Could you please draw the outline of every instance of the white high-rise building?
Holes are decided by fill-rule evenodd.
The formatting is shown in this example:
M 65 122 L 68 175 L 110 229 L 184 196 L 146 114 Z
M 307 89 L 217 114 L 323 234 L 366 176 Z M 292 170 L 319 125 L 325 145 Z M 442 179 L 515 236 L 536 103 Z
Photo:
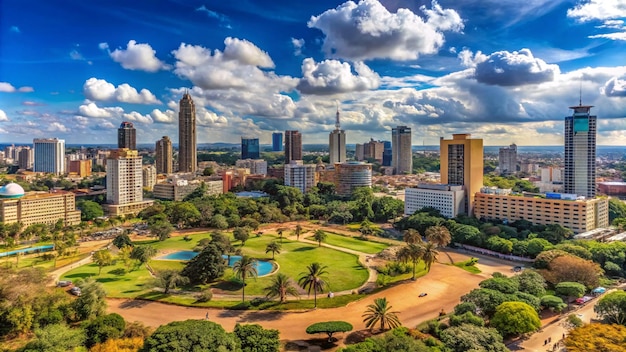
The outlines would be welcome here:
M 439 210 L 444 217 L 452 218 L 465 213 L 465 192 L 462 185 L 428 184 L 419 184 L 417 188 L 405 188 L 405 208 L 404 215 L 408 216 L 412 215 L 417 211 L 425 207 L 430 207 Z
M 54 138 L 49 139 L 34 139 L 33 143 L 34 145 L 34 162 L 33 171 L 38 172 L 51 173 L 57 175 L 61 175 L 66 173 L 65 152 L 65 140 Z
M 346 161 L 346 136 L 345 131 L 340 128 L 340 114 L 338 109 L 336 115 L 335 129 L 329 135 L 329 155 L 330 159 L 329 162 L 332 168 L 335 163 L 341 163 Z
M 512 144 L 508 147 L 503 147 L 499 149 L 499 163 L 498 167 L 501 175 L 509 175 L 517 173 L 517 148 L 516 144 Z
M 154 185 L 156 184 L 157 177 L 157 173 L 156 168 L 154 165 L 147 165 L 142 167 L 142 185 L 150 190 L 152 190 Z
M 305 164 L 300 160 L 294 160 L 289 164 L 284 164 L 284 182 L 285 186 L 291 186 L 300 189 L 304 194 L 306 192 L 316 185 L 315 173 L 316 165 L 314 164 Z
M 107 160 L 107 175 L 106 179 L 107 187 L 107 202 L 111 204 L 121 205 L 143 201 L 142 182 L 142 158 L 136 150 L 123 149 L 112 150 Z
M 411 128 L 404 126 L 398 126 L 392 129 L 392 165 L 397 175 L 407 174 L 411 174 L 413 165 L 412 156 L 412 141 Z

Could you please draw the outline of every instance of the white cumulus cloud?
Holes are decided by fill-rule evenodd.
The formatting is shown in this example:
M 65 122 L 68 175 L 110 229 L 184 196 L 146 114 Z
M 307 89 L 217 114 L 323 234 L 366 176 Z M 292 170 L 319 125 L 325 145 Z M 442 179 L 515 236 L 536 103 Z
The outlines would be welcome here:
M 302 48 L 303 48 L 305 44 L 305 40 L 301 38 L 300 39 L 292 38 L 291 39 L 291 44 L 293 45 L 294 49 L 294 55 L 298 56 L 302 54 Z
M 127 45 L 127 49 L 116 49 L 109 54 L 114 61 L 120 63 L 125 69 L 134 70 L 140 70 L 150 72 L 155 72 L 161 70 L 166 70 L 170 67 L 156 57 L 156 52 L 148 43 L 141 43 L 137 44 L 135 40 L 130 40 Z M 108 48 L 108 45 L 104 46 L 105 43 L 101 43 L 99 48 Z
M 626 0 L 590 0 L 588 1 L 583 1 L 573 8 L 567 10 L 567 16 L 571 18 L 575 18 L 583 22 L 594 20 L 603 20 L 621 18 L 626 17 Z
M 106 107 L 102 108 L 97 106 L 94 102 L 88 102 L 80 106 L 78 111 L 79 115 L 87 117 L 100 118 L 119 118 L 124 111 L 121 107 Z
M 354 69 L 357 74 L 353 74 L 350 64 L 336 60 L 325 60 L 319 63 L 315 62 L 313 58 L 306 58 L 302 64 L 302 72 L 303 76 L 297 87 L 299 91 L 305 94 L 332 94 L 366 90 L 378 88 L 380 84 L 380 77 L 366 65 L 362 62 L 354 62 Z
M 49 124 L 47 128 L 47 131 L 52 132 L 68 132 L 68 129 L 62 124 L 58 122 L 53 122 Z
M 626 75 L 621 77 L 614 77 L 607 81 L 603 89 L 604 95 L 611 97 L 626 97 Z
M 85 81 L 83 88 L 83 92 L 86 98 L 96 101 L 114 101 L 127 103 L 144 104 L 160 104 L 160 102 L 153 93 L 146 89 L 142 89 L 138 92 L 135 88 L 126 83 L 124 83 L 116 87 L 105 80 L 92 77 Z
M 177 117 L 175 112 L 169 109 L 163 112 L 158 109 L 154 109 L 150 114 L 150 117 L 156 122 L 162 123 L 171 124 L 175 122 Z
M 140 113 L 135 111 L 131 111 L 133 112 L 123 114 L 123 118 L 127 120 L 134 121 L 142 123 L 150 124 L 153 123 L 153 119 L 148 115 L 143 115 Z
M 480 60 L 485 60 L 475 64 L 475 78 L 479 82 L 491 85 L 508 86 L 517 86 L 552 81 L 560 72 L 558 65 L 551 65 L 540 59 L 533 56 L 532 52 L 528 49 L 523 49 L 515 52 L 501 51 L 493 53 L 485 58 L 481 57 Z
M 11 84 L 7 82 L 0 82 L 0 92 L 12 93 L 17 92 L 33 92 L 34 90 L 33 88 L 29 86 L 25 86 L 18 88 L 15 87 Z
M 330 9 L 317 16 L 313 16 L 308 23 L 308 27 L 320 29 L 325 35 L 323 49 L 328 56 L 357 60 L 384 58 L 403 61 L 416 59 L 422 54 L 434 54 L 441 48 L 445 41 L 443 31 L 461 32 L 464 27 L 463 21 L 457 12 L 451 9 L 444 9 L 434 0 L 430 9 L 423 6 L 419 9 L 424 13 L 424 19 L 407 9 L 401 8 L 395 13 L 391 13 L 377 0 L 362 0 L 357 4 L 352 1 L 348 1 L 334 9 Z
M 5 112 L 4 111 L 0 109 L 0 121 L 8 121 L 8 118 Z

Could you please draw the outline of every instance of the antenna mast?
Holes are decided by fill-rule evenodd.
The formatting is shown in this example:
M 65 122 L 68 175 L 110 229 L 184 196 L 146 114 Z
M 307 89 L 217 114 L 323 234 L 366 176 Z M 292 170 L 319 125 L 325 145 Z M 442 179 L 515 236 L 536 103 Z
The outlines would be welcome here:
M 337 103 L 337 107 L 336 118 L 335 124 L 336 130 L 340 130 L 340 118 L 339 107 L 339 103 Z

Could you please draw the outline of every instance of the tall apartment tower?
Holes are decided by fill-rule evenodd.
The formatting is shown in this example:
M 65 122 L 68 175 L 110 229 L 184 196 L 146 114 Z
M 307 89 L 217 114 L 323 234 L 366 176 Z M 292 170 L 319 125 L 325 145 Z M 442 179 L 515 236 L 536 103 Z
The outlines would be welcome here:
M 18 158 L 18 164 L 20 169 L 30 169 L 33 167 L 34 159 L 34 150 L 29 147 L 21 147 L 23 148 L 19 151 Z
M 143 201 L 142 182 L 142 157 L 138 155 L 138 151 L 125 148 L 112 150 L 107 159 L 106 176 L 107 198 L 107 203 L 111 204 L 122 205 L 141 202 Z
M 340 128 L 340 114 L 338 109 L 336 113 L 335 129 L 329 135 L 329 153 L 330 159 L 329 161 L 332 168 L 335 163 L 342 163 L 346 161 L 346 138 L 345 131 Z
M 512 144 L 508 147 L 503 147 L 499 149 L 499 170 L 501 175 L 508 175 L 515 174 L 517 170 L 517 148 L 516 144 Z
M 194 103 L 189 93 L 186 91 L 179 103 L 179 143 L 178 141 L 179 152 L 178 156 L 179 172 L 195 172 L 197 165 L 196 125 L 196 115 Z
M 172 142 L 168 136 L 163 136 L 161 140 L 157 141 L 155 149 L 156 153 L 155 162 L 156 170 L 157 174 L 169 174 L 173 173 L 173 160 Z
M 398 126 L 392 129 L 392 166 L 395 170 L 395 174 L 399 175 L 412 173 L 412 161 L 411 128 L 404 126 Z
M 118 148 L 126 148 L 136 150 L 136 130 L 131 122 L 122 122 L 118 130 Z
M 569 107 L 575 111 L 572 116 L 565 117 L 565 161 L 563 185 L 565 193 L 575 194 L 589 198 L 594 198 L 596 194 L 596 187 L 595 183 L 596 179 L 596 124 L 597 116 L 590 116 L 590 110 L 593 106 L 583 106 L 581 101 L 578 106 Z
M 466 197 L 464 206 L 466 214 L 473 215 L 473 205 L 475 193 L 480 191 L 483 184 L 483 165 L 484 161 L 483 152 L 483 139 L 472 139 L 470 134 L 453 134 L 452 140 L 447 140 L 442 137 L 440 140 L 440 163 L 441 183 L 451 185 L 463 185 L 466 192 Z
M 36 172 L 52 173 L 56 175 L 66 174 L 65 155 L 65 141 L 61 139 L 52 138 L 50 139 L 34 139 L 33 143 L 34 145 L 34 164 L 33 171 Z
M 295 130 L 286 130 L 285 133 L 285 164 L 289 164 L 291 161 L 298 160 L 302 160 L 302 136 L 299 131 Z
M 272 151 L 276 152 L 277 151 L 283 151 L 283 134 L 280 132 L 274 132 L 272 135 Z
M 249 138 L 241 137 L 241 160 L 250 159 L 260 159 L 260 147 L 258 138 Z

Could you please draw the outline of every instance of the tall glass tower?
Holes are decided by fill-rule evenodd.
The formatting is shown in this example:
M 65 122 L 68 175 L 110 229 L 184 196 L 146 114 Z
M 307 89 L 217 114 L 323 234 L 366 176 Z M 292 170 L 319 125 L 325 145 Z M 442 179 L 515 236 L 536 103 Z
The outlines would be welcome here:
M 411 128 L 404 126 L 398 126 L 392 129 L 392 165 L 395 170 L 395 175 L 412 174 L 412 143 Z
M 178 144 L 179 152 L 178 156 L 179 172 L 195 172 L 197 165 L 196 125 L 196 115 L 194 102 L 187 91 L 179 103 L 179 139 Z
M 274 132 L 272 135 L 272 151 L 283 151 L 283 134 L 280 132 Z
M 241 159 L 245 160 L 246 159 L 260 159 L 260 155 L 259 138 L 247 138 L 241 137 Z
M 578 106 L 569 107 L 574 110 L 573 115 L 565 117 L 565 155 L 564 182 L 564 192 L 574 194 L 588 198 L 594 198 L 596 194 L 596 124 L 597 116 L 590 116 L 590 110 L 593 106 L 583 106 L 581 101 Z
M 118 148 L 127 148 L 132 150 L 136 150 L 136 130 L 134 127 L 133 123 L 124 121 L 126 122 L 122 122 L 118 130 Z

